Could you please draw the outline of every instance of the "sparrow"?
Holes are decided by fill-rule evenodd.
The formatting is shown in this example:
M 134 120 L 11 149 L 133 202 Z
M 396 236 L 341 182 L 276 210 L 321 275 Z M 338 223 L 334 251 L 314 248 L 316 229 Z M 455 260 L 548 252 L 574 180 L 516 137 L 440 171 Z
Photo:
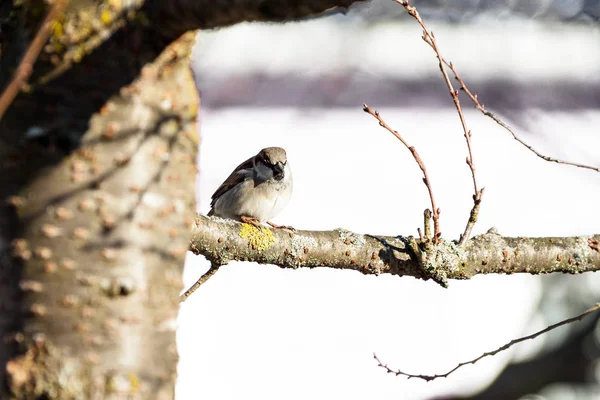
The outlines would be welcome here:
M 274 224 L 269 221 L 279 213 L 288 203 L 292 195 L 293 181 L 290 167 L 287 158 L 285 149 L 277 147 L 263 148 L 259 153 L 240 164 L 218 188 L 212 196 L 208 215 L 239 220 L 246 223 L 250 223 L 258 227 L 261 223 L 266 222 L 274 228 L 290 228 Z

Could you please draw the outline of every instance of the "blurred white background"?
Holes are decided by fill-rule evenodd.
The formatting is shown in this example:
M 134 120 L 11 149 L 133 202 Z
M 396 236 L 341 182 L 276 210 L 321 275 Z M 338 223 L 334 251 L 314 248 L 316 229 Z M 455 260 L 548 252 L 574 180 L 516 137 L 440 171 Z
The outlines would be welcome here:
M 342 227 L 364 233 L 415 235 L 429 202 L 418 167 L 404 146 L 361 109 L 362 101 L 379 110 L 384 119 L 417 148 L 427 166 L 441 212 L 441 230 L 446 238 L 457 238 L 467 220 L 472 201 L 472 185 L 460 123 L 441 78 L 433 51 L 421 40 L 417 22 L 407 19 L 377 23 L 351 15 L 346 20 L 339 16 L 284 25 L 245 24 L 199 35 L 193 66 L 202 97 L 200 171 L 198 187 L 199 211 L 208 212 L 211 194 L 238 164 L 265 146 L 281 146 L 287 150 L 295 181 L 293 201 L 273 222 L 302 229 L 330 229 Z M 428 383 L 389 375 L 373 361 L 373 351 L 392 367 L 413 373 L 438 374 L 516 338 L 584 310 L 598 300 L 600 281 L 597 274 L 561 277 L 510 276 L 479 276 L 467 282 L 452 282 L 446 291 L 432 282 L 389 276 L 363 276 L 355 272 L 327 270 L 288 270 L 248 263 L 230 263 L 195 293 L 181 308 L 178 336 L 180 358 L 177 399 L 425 399 L 467 396 L 487 387 L 511 360 L 526 360 L 561 344 L 576 327 L 569 327 L 461 369 L 447 378 Z M 497 111 L 538 150 L 554 156 L 600 166 L 600 98 L 600 31 L 597 26 L 488 17 L 455 26 L 435 19 L 426 22 L 435 32 L 443 53 L 491 109 Z M 600 173 L 547 163 L 528 152 L 492 121 L 472 109 L 465 96 L 463 103 L 473 142 L 479 184 L 487 188 L 475 234 L 496 226 L 501 234 L 512 236 L 586 235 L 600 232 Z M 183 286 L 189 287 L 209 266 L 202 257 L 189 256 Z M 543 398 L 568 398 L 563 386 L 539 392 Z M 591 370 L 588 387 L 595 388 L 596 378 Z M 377 15 L 371 8 L 357 15 Z

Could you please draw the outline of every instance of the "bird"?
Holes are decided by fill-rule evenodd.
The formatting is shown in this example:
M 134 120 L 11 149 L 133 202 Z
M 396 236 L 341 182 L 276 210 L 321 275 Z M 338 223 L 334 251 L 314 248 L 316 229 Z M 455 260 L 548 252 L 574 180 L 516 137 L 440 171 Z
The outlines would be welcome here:
M 292 195 L 293 187 L 293 180 L 285 149 L 278 147 L 268 147 L 259 151 L 256 155 L 251 157 L 239 165 L 218 188 L 211 197 L 210 210 L 208 215 L 237 220 L 259 227 L 261 223 L 265 222 L 274 228 L 294 229 L 290 227 L 275 224 L 269 221 L 274 217 L 287 205 Z

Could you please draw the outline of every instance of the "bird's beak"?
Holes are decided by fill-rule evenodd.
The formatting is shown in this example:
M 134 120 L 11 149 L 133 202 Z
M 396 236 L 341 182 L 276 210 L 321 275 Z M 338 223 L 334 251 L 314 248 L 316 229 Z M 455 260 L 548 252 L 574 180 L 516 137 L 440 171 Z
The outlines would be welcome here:
M 274 165 L 273 166 L 272 170 L 273 168 L 274 178 L 277 180 L 279 180 L 283 179 L 284 175 L 284 165 L 283 167 L 282 163 L 278 163 Z

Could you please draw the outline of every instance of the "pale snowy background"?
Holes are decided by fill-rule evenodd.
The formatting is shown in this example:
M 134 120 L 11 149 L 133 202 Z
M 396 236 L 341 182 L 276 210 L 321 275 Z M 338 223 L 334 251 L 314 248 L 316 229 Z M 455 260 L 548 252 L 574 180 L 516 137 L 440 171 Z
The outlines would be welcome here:
M 472 202 L 472 189 L 461 127 L 441 79 L 433 52 L 421 41 L 416 22 L 406 19 L 373 24 L 378 14 L 373 7 L 363 21 L 352 14 L 345 20 L 340 16 L 285 25 L 245 24 L 199 35 L 193 66 L 202 95 L 199 210 L 207 213 L 211 194 L 236 165 L 266 146 L 286 147 L 295 179 L 295 193 L 289 207 L 273 221 L 301 229 L 332 229 L 338 227 L 378 234 L 415 234 L 429 200 L 418 169 L 408 150 L 360 109 L 362 101 L 370 104 L 418 150 L 427 165 L 440 208 L 443 235 L 455 239 L 464 228 Z M 374 351 L 393 367 L 414 373 L 438 374 L 512 339 L 579 312 L 599 300 L 599 274 L 572 277 L 480 276 L 466 282 L 451 282 L 450 289 L 409 278 L 363 276 L 357 273 L 328 270 L 288 270 L 246 263 L 230 263 L 182 305 L 178 336 L 181 357 L 177 399 L 422 399 L 471 395 L 491 383 L 509 361 L 527 359 L 562 343 L 574 326 L 519 346 L 431 383 L 386 375 L 371 358 Z M 446 58 L 452 61 L 489 107 L 496 108 L 535 148 L 555 156 L 600 166 L 600 99 L 600 30 L 592 25 L 550 23 L 489 17 L 453 26 L 434 19 L 430 23 Z M 582 235 L 600 232 L 600 173 L 546 163 L 513 141 L 508 133 L 466 105 L 467 122 L 472 132 L 479 183 L 487 188 L 475 234 L 494 226 L 504 235 L 545 236 Z M 191 285 L 208 267 L 204 258 L 190 256 L 186 267 L 184 287 Z M 554 386 L 537 393 L 548 399 L 587 398 L 571 386 Z M 600 370 L 592 369 L 585 390 L 593 392 Z

